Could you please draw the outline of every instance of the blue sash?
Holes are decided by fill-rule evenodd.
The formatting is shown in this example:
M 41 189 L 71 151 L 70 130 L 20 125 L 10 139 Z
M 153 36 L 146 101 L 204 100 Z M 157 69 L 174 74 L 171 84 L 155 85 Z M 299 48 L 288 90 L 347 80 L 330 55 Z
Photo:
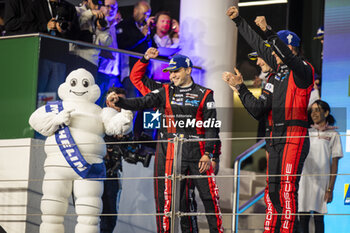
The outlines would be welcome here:
M 81 154 L 70 132 L 69 127 L 65 125 L 63 127 L 62 124 L 55 133 L 56 142 L 58 145 L 64 157 L 69 164 L 74 170 L 77 174 L 83 178 L 106 178 L 106 170 L 104 162 L 97 164 L 89 164 L 84 158 Z M 52 102 L 48 102 L 45 107 L 46 112 L 52 112 L 57 114 L 63 110 L 62 101 L 54 101 Z

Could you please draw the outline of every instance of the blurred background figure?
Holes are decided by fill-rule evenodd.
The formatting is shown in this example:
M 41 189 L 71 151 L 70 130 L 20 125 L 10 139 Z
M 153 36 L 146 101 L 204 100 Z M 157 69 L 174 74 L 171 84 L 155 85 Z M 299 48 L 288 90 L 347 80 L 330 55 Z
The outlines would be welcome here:
M 138 2 L 134 5 L 132 17 L 127 18 L 118 23 L 116 29 L 117 35 L 118 48 L 140 53 L 145 53 L 148 48 L 153 44 L 150 33 L 150 23 L 151 7 L 147 1 L 142 0 Z M 121 76 L 122 83 L 127 92 L 127 97 L 131 97 L 140 96 L 140 94 L 133 86 L 130 80 L 129 76 Z M 127 72 L 124 68 L 123 75 L 129 75 L 130 71 L 135 63 L 137 62 L 138 58 L 131 57 L 130 56 L 128 60 L 129 64 Z M 150 71 L 150 68 L 147 73 L 148 75 Z M 125 60 L 123 57 L 123 63 Z
M 49 34 L 53 36 L 61 37 L 72 40 L 77 39 L 79 32 L 79 27 L 77 15 L 74 5 L 64 0 L 34 0 L 30 6 L 28 6 L 28 10 L 24 24 L 26 24 L 29 31 Z M 39 65 L 38 82 L 38 93 L 55 93 L 59 85 L 64 82 L 67 75 L 66 56 L 69 52 L 69 44 L 61 41 L 42 38 L 40 44 L 41 48 Z
M 313 39 L 316 40 L 320 40 L 320 43 L 323 44 L 324 40 L 324 26 L 322 26 L 318 28 L 316 35 Z
M 3 36 L 5 33 L 5 25 L 4 16 L 4 12 L 5 4 L 4 3 L 0 3 L 0 36 Z
M 321 72 L 322 68 L 322 62 L 321 62 L 321 66 L 320 73 L 315 72 L 315 79 L 313 89 L 311 93 L 309 101 L 309 107 L 308 105 L 309 109 L 313 103 L 317 100 L 321 99 L 321 80 L 322 76 Z M 323 49 L 324 31 L 324 27 L 322 26 L 320 27 L 319 27 L 316 34 L 313 38 L 315 40 L 319 40 L 322 46 L 321 55 L 321 60 L 323 59 Z M 309 122 L 311 125 L 312 123 L 311 118 L 310 117 Z
M 56 36 L 62 37 L 73 40 L 76 39 L 79 32 L 79 28 L 77 14 L 74 5 L 64 0 L 34 0 L 29 8 L 26 21 L 27 26 L 31 32 L 36 32 L 47 33 L 51 35 Z
M 327 204 L 333 201 L 333 193 L 338 167 L 338 162 L 343 156 L 341 141 L 338 133 L 333 125 L 335 123 L 335 119 L 330 114 L 330 106 L 324 101 L 318 100 L 313 103 L 310 111 L 310 115 L 313 123 L 309 129 L 310 141 L 310 150 L 304 164 L 300 181 L 298 193 L 299 204 L 298 207 L 298 212 L 306 215 L 300 215 L 300 222 L 302 233 L 309 233 L 309 227 L 310 213 L 319 214 L 313 216 L 315 225 L 315 233 L 324 233 L 324 215 L 318 215 L 327 213 Z
M 178 48 L 179 46 L 179 40 L 178 33 L 173 33 L 174 30 L 173 27 L 174 26 L 177 31 L 179 30 L 179 24 L 175 22 L 175 26 L 174 24 L 173 26 L 173 20 L 170 15 L 170 12 L 164 11 L 162 11 L 157 13 L 154 17 L 150 17 L 152 18 L 153 32 L 153 39 L 158 48 L 160 47 L 171 48 Z
M 178 32 L 174 33 L 173 26 L 178 31 L 179 29 L 179 24 L 174 21 L 171 17 L 170 12 L 166 11 L 160 11 L 150 18 L 152 31 L 151 33 L 153 41 L 159 52 L 159 57 L 162 57 L 166 59 L 170 59 L 172 55 L 173 55 L 180 51 L 179 44 Z M 169 74 L 161 71 L 167 67 L 167 63 L 162 63 L 158 61 L 152 61 L 152 72 L 150 75 L 152 78 L 158 81 L 167 82 L 169 79 Z M 175 24 L 173 25 L 173 21 Z
M 149 36 L 150 32 L 149 27 L 149 17 L 151 13 L 151 8 L 147 1 L 140 1 L 134 5 L 133 16 L 122 21 L 117 25 L 117 31 L 118 37 L 117 37 L 119 48 L 141 53 L 144 53 L 150 46 L 151 41 Z
M 107 21 L 105 17 L 109 10 L 109 7 L 103 8 L 104 1 L 94 0 L 84 0 L 80 6 L 76 7 L 80 28 L 80 33 L 77 40 L 79 40 L 101 46 L 110 46 L 112 43 L 112 37 L 110 33 L 110 29 Z M 69 70 L 73 70 L 77 68 L 77 66 L 86 68 L 95 78 L 97 73 L 98 67 L 100 50 L 76 45 L 71 49 L 73 54 L 77 55 L 75 63 Z M 112 2 L 107 2 L 111 6 L 117 2 L 115 0 Z
M 26 15 L 31 3 L 31 0 L 5 0 L 5 12 L 4 19 L 6 34 L 4 35 L 11 35 L 22 34 L 30 32 L 28 26 L 29 25 L 25 23 L 26 17 Z
M 151 7 L 147 1 L 140 1 L 134 5 L 133 16 L 121 21 L 117 26 L 117 39 L 119 48 L 141 53 L 145 53 L 148 48 L 152 46 L 152 41 L 150 35 L 150 22 L 149 18 L 151 13 Z M 129 63 L 129 67 L 132 68 L 134 64 L 139 59 L 130 57 Z
M 120 54 L 104 50 L 101 50 L 100 54 L 98 72 L 96 78 L 96 82 L 99 86 L 101 90 L 101 96 L 97 103 L 102 106 L 103 104 L 103 100 L 102 96 L 104 96 L 108 89 L 113 86 L 120 87 L 121 85 L 119 80 L 120 70 L 119 63 L 120 65 Z M 105 20 L 107 21 L 109 30 L 109 34 L 112 40 L 109 46 L 111 48 L 118 49 L 116 30 L 116 26 L 121 19 L 121 15 L 117 13 L 118 11 L 118 4 L 116 0 L 105 0 L 105 5 L 101 7 L 101 10 L 105 16 Z

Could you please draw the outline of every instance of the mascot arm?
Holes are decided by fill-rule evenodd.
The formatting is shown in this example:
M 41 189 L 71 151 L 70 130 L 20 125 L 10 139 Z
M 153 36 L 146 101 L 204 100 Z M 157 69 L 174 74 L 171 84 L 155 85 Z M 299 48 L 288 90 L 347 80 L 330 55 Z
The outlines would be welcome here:
M 126 135 L 132 132 L 133 128 L 133 115 L 132 111 L 123 109 L 121 109 L 121 113 L 124 117 L 129 123 L 124 124 L 123 127 L 123 134 Z
M 106 134 L 111 136 L 118 135 L 124 135 L 130 133 L 132 130 L 133 123 L 132 118 L 133 120 L 133 115 L 131 111 L 123 110 L 119 112 L 112 108 L 108 107 L 102 109 L 102 120 L 104 124 Z
M 29 119 L 29 123 L 32 128 L 41 134 L 45 136 L 50 136 L 54 134 L 56 132 L 60 125 L 64 125 L 62 124 L 68 125 L 70 124 L 71 112 L 74 110 L 64 110 L 56 114 L 52 112 L 46 112 L 45 107 L 46 106 L 42 106 L 33 113 L 32 114 Z

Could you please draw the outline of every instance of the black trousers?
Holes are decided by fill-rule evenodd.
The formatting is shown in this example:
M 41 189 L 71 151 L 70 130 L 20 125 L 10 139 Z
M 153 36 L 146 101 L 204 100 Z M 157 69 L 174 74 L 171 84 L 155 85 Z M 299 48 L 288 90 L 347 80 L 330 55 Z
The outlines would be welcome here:
M 200 197 L 204 205 L 206 213 L 214 213 L 217 215 L 207 215 L 207 219 L 211 233 L 222 233 L 222 219 L 219 204 L 219 200 L 218 189 L 215 180 L 212 176 L 208 178 L 204 178 L 185 180 L 187 179 L 181 180 L 180 187 L 180 212 L 191 212 L 190 198 L 188 189 L 190 181 L 198 189 Z M 173 171 L 174 145 L 170 143 L 160 143 L 159 142 L 155 160 L 155 176 L 170 176 Z M 171 211 L 172 187 L 172 183 L 170 179 L 155 179 L 155 186 L 156 212 L 162 214 Z M 199 174 L 198 161 L 182 161 L 181 166 L 181 174 L 186 175 L 215 175 L 212 167 L 204 174 Z M 196 232 L 193 230 L 198 230 L 197 223 L 193 221 L 193 218 L 185 216 L 180 219 L 181 225 L 181 229 L 183 233 Z M 170 218 L 165 216 L 157 216 L 157 227 L 158 233 L 168 233 L 170 230 Z M 195 153 L 190 144 L 183 144 L 183 153 Z
M 324 215 L 315 215 L 314 217 L 315 233 L 324 233 Z M 309 233 L 309 227 L 310 215 L 300 215 L 300 225 L 301 233 Z M 300 212 L 303 214 L 311 214 L 311 212 Z M 314 212 L 314 213 L 319 214 L 318 212 Z

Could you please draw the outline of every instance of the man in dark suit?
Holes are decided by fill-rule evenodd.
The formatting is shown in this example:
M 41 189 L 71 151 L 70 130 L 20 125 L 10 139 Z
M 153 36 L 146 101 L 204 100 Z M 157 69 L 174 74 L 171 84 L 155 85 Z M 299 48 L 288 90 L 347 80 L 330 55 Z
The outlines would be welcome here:
M 31 0 L 6 0 L 5 3 L 5 16 L 4 14 L 5 28 L 6 34 L 4 35 L 10 35 L 23 34 L 29 32 L 28 28 L 24 22 L 25 22 L 27 10 L 30 6 Z

